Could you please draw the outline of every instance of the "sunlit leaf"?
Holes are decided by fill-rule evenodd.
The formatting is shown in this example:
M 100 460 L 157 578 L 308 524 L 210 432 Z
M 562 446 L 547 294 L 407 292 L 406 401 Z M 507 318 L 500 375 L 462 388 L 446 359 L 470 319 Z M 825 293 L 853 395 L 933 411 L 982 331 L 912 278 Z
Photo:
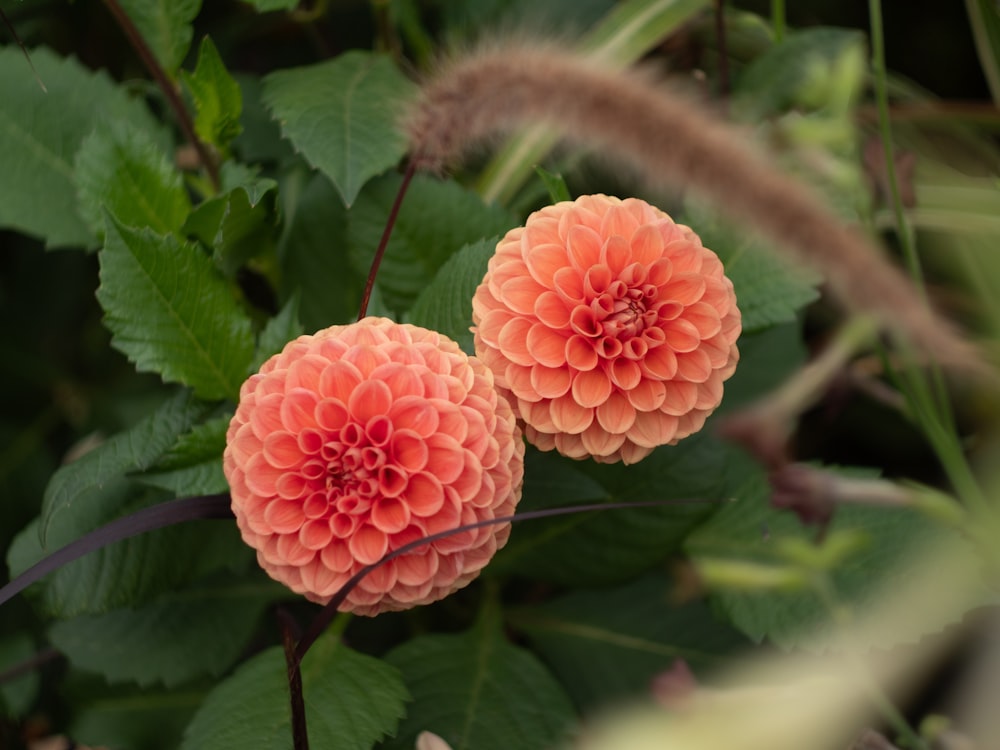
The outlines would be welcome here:
M 242 111 L 242 94 L 239 86 L 227 70 L 213 42 L 207 35 L 200 45 L 197 65 L 193 73 L 182 72 L 182 77 L 192 94 L 196 112 L 194 122 L 195 132 L 203 142 L 214 146 L 225 153 L 233 140 L 242 130 L 240 119 Z

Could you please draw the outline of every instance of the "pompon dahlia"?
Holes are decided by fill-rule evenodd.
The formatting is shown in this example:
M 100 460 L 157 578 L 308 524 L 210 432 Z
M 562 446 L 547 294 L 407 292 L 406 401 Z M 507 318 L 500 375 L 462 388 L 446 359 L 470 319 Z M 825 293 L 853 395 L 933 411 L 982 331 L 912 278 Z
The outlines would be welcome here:
M 231 489 L 232 506 L 244 540 L 257 550 L 259 563 L 272 577 L 314 601 L 324 603 L 358 570 L 411 541 L 465 524 L 511 514 L 519 500 L 523 474 L 524 445 L 511 408 L 495 389 L 491 372 L 476 359 L 466 356 L 453 341 L 432 331 L 379 318 L 367 318 L 353 325 L 335 326 L 292 341 L 245 382 L 228 433 L 223 467 Z M 432 602 L 469 583 L 505 543 L 511 530 L 508 523 L 464 532 L 418 548 L 373 570 L 349 595 L 341 609 L 370 615 Z
M 530 215 L 524 227 L 513 229 L 501 240 L 472 302 L 476 353 L 490 369 L 524 425 L 527 439 L 542 450 L 555 449 L 568 457 L 635 463 L 658 446 L 673 443 L 699 430 L 722 399 L 723 383 L 734 371 L 739 357 L 736 342 L 742 327 L 733 287 L 715 253 L 703 247 L 695 232 L 642 200 L 593 195 L 549 206 Z

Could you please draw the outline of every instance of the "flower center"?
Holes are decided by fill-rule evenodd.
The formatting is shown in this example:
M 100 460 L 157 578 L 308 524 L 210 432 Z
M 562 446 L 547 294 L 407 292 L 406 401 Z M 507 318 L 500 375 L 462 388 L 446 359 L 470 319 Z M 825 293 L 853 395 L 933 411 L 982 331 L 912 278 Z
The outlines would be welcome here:
M 656 286 L 649 284 L 630 287 L 618 281 L 609 287 L 608 291 L 596 297 L 591 304 L 604 335 L 623 340 L 627 340 L 639 335 L 648 327 L 655 325 L 657 318 L 656 312 L 648 309 L 656 294 Z

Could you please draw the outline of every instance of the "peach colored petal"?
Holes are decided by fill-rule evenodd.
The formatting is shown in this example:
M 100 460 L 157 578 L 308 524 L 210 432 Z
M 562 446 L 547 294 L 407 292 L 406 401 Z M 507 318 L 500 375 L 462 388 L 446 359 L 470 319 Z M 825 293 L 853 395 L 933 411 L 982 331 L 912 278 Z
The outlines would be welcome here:
M 534 323 L 529 330 L 527 336 L 527 347 L 537 363 L 548 367 L 555 368 L 565 365 L 566 361 L 565 353 L 567 334 L 555 331 L 541 323 Z
M 505 379 L 506 385 L 514 394 L 518 398 L 530 401 L 538 401 L 543 397 L 535 390 L 531 378 L 531 368 L 512 363 L 507 365 L 505 372 Z
M 612 455 L 617 452 L 626 441 L 626 435 L 608 432 L 599 423 L 595 422 L 580 435 L 584 449 L 591 455 L 598 456 Z
M 679 417 L 693 409 L 697 398 L 698 386 L 694 383 L 674 380 L 668 383 L 663 401 L 659 408 L 665 413 Z
M 569 391 L 572 383 L 572 375 L 567 367 L 547 367 L 541 364 L 536 364 L 530 370 L 530 384 L 533 391 L 542 398 L 558 398 Z
M 433 475 L 425 471 L 421 471 L 412 475 L 404 495 L 412 514 L 423 517 L 431 517 L 440 511 L 444 502 L 444 490 L 440 481 Z
M 603 215 L 599 233 L 602 237 L 609 238 L 617 236 L 628 241 L 639 226 L 639 222 L 629 209 L 621 204 L 609 206 Z
M 663 257 L 664 240 L 660 228 L 655 224 L 643 224 L 637 228 L 631 236 L 630 241 L 631 256 L 634 261 L 644 267 L 650 267 Z
M 580 433 L 590 425 L 594 417 L 594 409 L 581 406 L 571 394 L 551 400 L 549 407 L 552 421 L 557 431 L 561 433 L 574 434 Z
M 508 308 L 517 313 L 524 314 L 533 314 L 536 299 L 547 290 L 533 279 L 529 277 L 519 277 L 507 281 L 501 286 L 500 299 Z M 565 252 L 557 246 L 556 250 L 562 253 L 564 263 Z
M 682 319 L 672 321 L 665 331 L 666 337 L 666 344 L 678 353 L 693 351 L 700 345 L 701 341 L 697 328 L 690 323 Z
M 569 325 L 571 308 L 567 304 L 559 295 L 551 291 L 545 291 L 536 299 L 533 312 L 541 323 L 555 330 L 562 329 Z
M 553 287 L 560 297 L 566 301 L 575 304 L 585 302 L 585 294 L 583 284 L 583 278 L 579 272 L 572 268 L 561 268 L 553 275 Z
M 600 235 L 591 228 L 580 225 L 575 225 L 569 230 L 567 238 L 568 261 L 578 272 L 583 273 L 600 262 L 601 253 L 603 242 Z
M 632 256 L 628 238 L 625 236 L 615 234 L 609 237 L 606 241 L 602 250 L 602 262 L 609 270 L 613 276 L 617 278 L 621 271 L 632 262 Z
M 298 534 L 284 534 L 278 536 L 275 554 L 277 558 L 281 559 L 285 564 L 295 567 L 301 567 L 310 563 L 316 558 L 316 551 L 303 546 L 300 542 Z
M 407 503 L 397 497 L 381 497 L 373 503 L 371 510 L 370 523 L 386 535 L 396 533 L 406 528 L 410 522 L 410 509 Z
M 566 360 L 568 365 L 572 368 L 579 371 L 591 370 L 596 367 L 599 359 L 598 354 L 591 343 L 584 337 L 578 334 L 568 337 L 566 345 Z
M 629 402 L 639 411 L 653 411 L 661 406 L 666 396 L 666 388 L 663 382 L 650 379 L 644 377 L 637 386 L 626 393 Z
M 677 377 L 694 383 L 705 382 L 714 372 L 709 355 L 700 348 L 690 352 L 677 354 L 678 368 Z
M 581 408 L 594 408 L 605 402 L 612 391 L 612 384 L 606 373 L 599 369 L 577 373 L 573 380 L 571 391 L 573 399 Z
M 348 547 L 355 560 L 363 565 L 368 565 L 376 562 L 388 551 L 388 540 L 386 534 L 381 530 L 370 524 L 363 524 L 348 538 Z
M 547 243 L 532 247 L 531 252 L 524 256 L 524 261 L 532 278 L 527 280 L 533 283 L 539 294 L 546 289 L 552 289 L 554 274 L 561 268 L 565 267 L 567 262 L 567 250 L 563 245 L 555 243 Z M 517 310 L 521 312 L 531 312 L 530 308 L 526 310 Z M 506 292 L 506 284 L 503 291 Z
M 505 324 L 501 330 L 498 339 L 498 346 L 507 358 L 518 364 L 529 366 L 535 363 L 527 344 L 527 336 L 532 324 L 527 318 L 519 317 L 512 319 Z
M 652 448 L 666 444 L 673 440 L 677 431 L 677 418 L 658 411 L 638 412 L 635 422 L 627 434 L 629 440 L 641 447 Z
M 426 437 L 436 432 L 440 421 L 437 411 L 424 398 L 405 396 L 393 403 L 388 413 L 396 430 L 411 430 L 422 437 Z
M 310 519 L 303 524 L 299 531 L 299 543 L 304 547 L 311 550 L 320 550 L 329 544 L 333 538 L 333 534 L 327 521 L 322 519 Z
M 464 468 L 464 449 L 459 441 L 446 434 L 439 433 L 428 437 L 427 442 L 429 454 L 426 470 L 431 473 L 443 484 L 450 484 L 456 480 Z

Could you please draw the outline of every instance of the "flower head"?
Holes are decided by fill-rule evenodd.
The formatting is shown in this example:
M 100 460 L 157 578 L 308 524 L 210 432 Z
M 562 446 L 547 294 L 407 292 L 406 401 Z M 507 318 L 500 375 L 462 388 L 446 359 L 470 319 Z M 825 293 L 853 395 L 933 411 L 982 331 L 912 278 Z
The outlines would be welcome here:
M 736 368 L 741 320 L 732 285 L 715 253 L 703 247 L 695 232 L 642 200 L 592 195 L 540 209 L 502 239 L 472 302 L 476 353 L 493 372 L 499 388 L 508 395 L 530 441 L 542 450 L 554 449 L 575 459 L 591 456 L 602 462 L 637 462 L 661 444 L 671 444 L 699 430 L 722 399 L 723 383 Z
M 259 563 L 273 578 L 323 604 L 357 571 L 401 546 L 437 532 L 512 513 L 521 493 L 524 445 L 510 407 L 494 388 L 492 373 L 477 360 L 466 356 L 453 341 L 434 332 L 380 318 L 367 318 L 353 325 L 335 326 L 292 341 L 245 382 L 228 433 L 223 466 L 231 488 L 233 510 L 244 540 L 257 550 Z M 368 615 L 434 601 L 469 583 L 508 539 L 510 524 L 488 526 L 440 539 L 393 559 L 369 573 L 350 594 L 341 608 Z

